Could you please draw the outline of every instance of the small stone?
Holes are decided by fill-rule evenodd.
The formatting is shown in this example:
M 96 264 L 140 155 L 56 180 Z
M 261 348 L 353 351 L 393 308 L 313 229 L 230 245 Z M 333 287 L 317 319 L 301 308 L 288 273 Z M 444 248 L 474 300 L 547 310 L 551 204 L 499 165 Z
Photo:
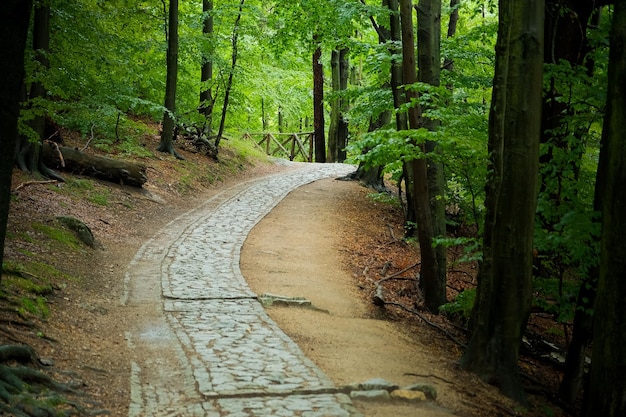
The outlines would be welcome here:
M 417 402 L 426 401 L 427 398 L 425 393 L 420 391 L 415 391 L 409 390 L 399 389 L 391 392 L 391 398 L 404 401 Z
M 397 385 L 395 385 L 381 378 L 377 378 L 366 381 L 360 384 L 362 390 L 383 390 L 392 391 L 397 389 L 400 387 Z
M 48 358 L 40 358 L 39 361 L 43 366 L 54 366 L 54 362 L 52 359 Z
M 382 389 L 380 390 L 356 391 L 352 391 L 350 394 L 350 398 L 356 400 L 389 400 L 389 391 Z
M 419 384 L 415 384 L 405 387 L 403 387 L 402 390 L 415 391 L 420 391 L 424 393 L 429 400 L 436 400 L 437 396 L 437 391 L 432 385 L 428 384 L 417 383 Z

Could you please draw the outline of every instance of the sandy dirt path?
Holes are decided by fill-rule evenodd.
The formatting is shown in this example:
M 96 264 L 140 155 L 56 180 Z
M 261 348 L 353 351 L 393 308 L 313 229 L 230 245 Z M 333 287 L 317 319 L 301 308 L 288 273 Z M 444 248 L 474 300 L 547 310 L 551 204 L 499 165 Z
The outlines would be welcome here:
M 392 402 L 369 402 L 358 401 L 354 404 L 366 416 L 405 416 L 440 417 L 452 415 L 458 400 L 456 392 L 446 383 L 437 379 L 412 376 L 406 374 L 435 375 L 443 376 L 453 365 L 435 349 L 421 342 L 418 335 L 411 335 L 391 322 L 380 319 L 375 311 L 364 302 L 350 273 L 343 268 L 341 236 L 346 227 L 355 227 L 345 204 L 348 200 L 364 197 L 363 187 L 355 183 L 326 179 L 298 188 L 289 195 L 256 226 L 248 237 L 241 254 L 241 271 L 254 292 L 260 295 L 266 293 L 290 297 L 304 297 L 312 302 L 314 309 L 309 308 L 272 306 L 267 308 L 269 315 L 338 386 L 380 377 L 402 386 L 417 383 L 429 383 L 437 389 L 440 400 L 415 404 Z

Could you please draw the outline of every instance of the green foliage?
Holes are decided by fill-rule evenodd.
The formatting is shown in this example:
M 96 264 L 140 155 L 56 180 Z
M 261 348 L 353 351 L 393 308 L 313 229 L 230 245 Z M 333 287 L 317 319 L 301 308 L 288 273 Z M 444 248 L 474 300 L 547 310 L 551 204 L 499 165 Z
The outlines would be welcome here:
M 397 197 L 389 193 L 383 192 L 378 193 L 372 193 L 368 194 L 368 198 L 376 202 L 390 205 L 396 207 L 400 207 L 401 203 Z
M 456 264 L 479 261 L 482 261 L 482 248 L 480 239 L 473 237 L 435 237 L 433 240 L 433 246 L 439 246 L 450 247 L 459 246 L 463 248 L 463 253 L 461 257 L 457 259 Z
M 592 47 L 584 65 L 575 66 L 566 61 L 546 65 L 544 79 L 544 94 L 560 112 L 560 124 L 547 131 L 547 138 L 541 146 L 540 173 L 541 184 L 538 195 L 535 246 L 539 255 L 535 281 L 537 293 L 536 304 L 555 315 L 559 321 L 566 322 L 572 318 L 579 286 L 583 278 L 593 279 L 597 274 L 600 250 L 599 245 L 600 227 L 598 215 L 594 210 L 595 177 L 597 168 L 601 131 L 606 93 L 606 68 L 608 45 L 608 20 L 589 30 L 589 39 Z M 593 74 L 588 71 L 592 64 L 594 69 Z
M 440 308 L 440 312 L 449 315 L 457 315 L 462 319 L 464 323 L 468 322 L 470 318 L 476 295 L 476 291 L 473 287 L 472 289 L 467 289 L 459 293 L 452 302 L 444 304 Z

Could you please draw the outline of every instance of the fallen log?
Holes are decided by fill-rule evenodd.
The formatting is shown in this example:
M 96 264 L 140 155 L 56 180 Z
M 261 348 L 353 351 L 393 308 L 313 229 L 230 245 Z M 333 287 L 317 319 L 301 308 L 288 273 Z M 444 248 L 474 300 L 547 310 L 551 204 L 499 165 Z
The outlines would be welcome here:
M 86 154 L 77 149 L 58 145 L 54 143 L 44 143 L 42 149 L 42 154 L 44 162 L 48 167 L 80 175 L 85 175 L 121 184 L 140 187 L 147 181 L 146 166 L 138 163 L 119 160 L 107 157 Z

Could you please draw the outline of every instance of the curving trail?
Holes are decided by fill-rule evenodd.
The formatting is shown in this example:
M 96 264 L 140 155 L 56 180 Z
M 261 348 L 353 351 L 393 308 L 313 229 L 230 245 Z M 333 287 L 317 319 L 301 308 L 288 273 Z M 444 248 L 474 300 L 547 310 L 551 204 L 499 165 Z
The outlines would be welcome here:
M 353 171 L 353 166 L 337 164 L 294 164 L 293 169 L 285 173 L 245 182 L 225 190 L 202 205 L 171 222 L 141 247 L 128 268 L 122 304 L 131 310 L 134 325 L 125 335 L 131 350 L 131 403 L 128 416 L 238 416 L 358 416 L 348 397 L 335 387 L 328 377 L 311 362 L 294 342 L 282 332 L 268 316 L 242 276 L 239 267 L 240 250 L 249 232 L 268 213 L 293 189 L 322 178 L 345 175 Z

